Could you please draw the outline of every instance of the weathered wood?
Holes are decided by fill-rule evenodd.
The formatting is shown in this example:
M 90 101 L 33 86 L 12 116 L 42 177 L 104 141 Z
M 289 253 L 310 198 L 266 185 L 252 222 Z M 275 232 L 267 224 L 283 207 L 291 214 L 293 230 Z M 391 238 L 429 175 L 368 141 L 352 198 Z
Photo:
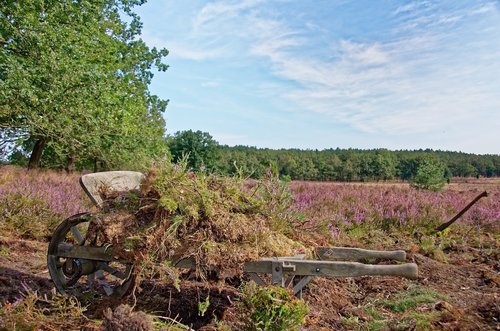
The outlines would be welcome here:
M 402 250 L 390 251 L 385 251 L 369 250 L 357 248 L 339 247 L 318 247 L 316 250 L 316 254 L 320 260 L 329 260 L 352 261 L 360 261 L 368 259 L 390 259 L 398 261 L 406 261 L 406 252 Z
M 284 285 L 285 280 L 283 266 L 284 268 L 284 263 L 278 260 L 271 261 L 271 263 L 272 285 L 279 286 L 283 287 Z
M 247 273 L 251 280 L 253 280 L 257 285 L 261 286 L 265 286 L 265 284 L 263 280 L 262 280 L 258 274 L 254 273 Z
M 399 276 L 415 280 L 418 276 L 418 268 L 416 264 L 412 263 L 397 265 L 369 265 L 356 262 L 317 261 L 315 260 L 289 260 L 285 261 L 275 259 L 279 262 L 295 265 L 295 271 L 289 270 L 284 270 L 284 274 L 307 276 L 334 277 L 353 277 L 369 275 L 376 276 Z M 247 262 L 244 267 L 244 272 L 267 273 L 271 274 L 273 271 L 273 260 L 262 260 L 258 261 Z
M 69 243 L 62 243 L 58 245 L 57 253 L 53 254 L 55 256 L 68 258 L 81 259 L 93 260 L 104 261 L 116 261 L 112 254 L 112 250 L 111 247 L 80 246 L 68 244 Z
M 459 212 L 450 220 L 442 224 L 435 229 L 437 232 L 443 231 L 453 224 L 458 219 L 479 200 L 484 197 L 487 197 L 488 195 L 487 191 L 484 191 L 477 196 L 465 207 Z
M 299 298 L 303 297 L 302 296 L 302 290 L 313 278 L 313 276 L 306 276 L 301 279 L 294 285 L 293 290 L 294 294 Z
M 144 179 L 144 175 L 140 172 L 128 171 L 110 171 L 106 172 L 95 173 L 84 175 L 80 178 L 80 183 L 83 189 L 93 203 L 98 207 L 102 207 L 103 201 L 100 195 L 100 191 L 103 187 L 115 191 L 128 191 L 136 189 L 139 189 L 141 181 Z

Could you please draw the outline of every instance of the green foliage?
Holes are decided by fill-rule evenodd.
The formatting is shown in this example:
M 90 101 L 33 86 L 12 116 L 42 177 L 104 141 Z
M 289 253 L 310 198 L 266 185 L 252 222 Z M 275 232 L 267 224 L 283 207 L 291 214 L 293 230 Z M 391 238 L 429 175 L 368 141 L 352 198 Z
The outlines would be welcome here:
M 198 315 L 200 316 L 204 316 L 208 309 L 210 305 L 210 297 L 208 294 L 204 301 L 199 301 L 198 304 Z
M 166 149 L 163 137 L 165 124 L 161 114 L 166 106 L 166 102 L 149 93 L 148 86 L 153 75 L 150 68 L 155 67 L 162 71 L 168 68 L 161 60 L 168 54 L 166 50 L 149 49 L 143 41 L 139 39 L 141 24 L 137 15 L 132 12 L 132 7 L 143 1 L 113 0 L 83 1 L 30 0 L 21 2 L 0 1 L 0 134 L 25 152 L 46 150 L 43 156 L 46 166 L 62 167 L 76 163 L 83 165 L 101 163 L 103 168 L 131 167 L 152 157 L 165 155 Z
M 206 169 L 211 171 L 215 169 L 218 158 L 218 143 L 213 139 L 211 135 L 206 132 L 189 130 L 187 131 L 180 131 L 176 133 L 168 138 L 168 147 L 172 156 L 173 162 L 177 163 L 185 158 L 187 163 L 188 168 L 194 171 L 198 171 Z
M 412 285 L 407 291 L 402 292 L 397 295 L 395 299 L 389 299 L 378 304 L 389 309 L 394 312 L 405 312 L 416 308 L 420 306 L 426 305 L 433 304 L 440 300 L 445 300 L 445 297 L 441 294 L 432 289 L 416 285 Z
M 445 167 L 443 163 L 439 161 L 431 159 L 423 159 L 418 166 L 416 175 L 411 181 L 411 185 L 417 189 L 421 189 L 435 191 L 441 191 L 444 187 L 446 183 L 445 172 Z
M 463 176 L 478 175 L 487 177 L 500 176 L 500 155 L 478 155 L 461 153 L 426 150 L 410 151 L 390 151 L 383 149 L 368 150 L 348 149 L 305 150 L 291 149 L 284 149 L 276 150 L 242 146 L 229 147 L 225 146 L 219 146 L 219 157 L 217 162 L 217 170 L 222 173 L 231 175 L 239 173 L 252 178 L 260 178 L 265 177 L 269 164 L 276 164 L 281 178 L 289 178 L 293 180 L 348 181 L 371 181 L 399 179 L 410 181 L 415 178 L 419 167 L 424 160 L 430 159 L 443 164 L 445 180 L 455 176 Z M 468 171 L 463 170 L 463 164 L 467 164 Z
M 289 290 L 279 287 L 270 286 L 264 287 L 260 287 L 253 283 L 248 283 L 243 290 L 243 303 L 250 314 L 247 326 L 249 330 L 267 330 L 271 331 L 298 330 L 308 313 L 309 309 L 304 301 L 293 297 Z

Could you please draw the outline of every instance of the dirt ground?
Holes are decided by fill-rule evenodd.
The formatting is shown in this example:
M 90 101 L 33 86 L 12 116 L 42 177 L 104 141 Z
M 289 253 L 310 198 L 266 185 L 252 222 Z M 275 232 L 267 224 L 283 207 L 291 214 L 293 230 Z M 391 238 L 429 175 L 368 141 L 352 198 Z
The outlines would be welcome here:
M 346 279 L 315 279 L 304 292 L 303 298 L 311 308 L 303 329 L 309 330 L 402 329 L 473 330 L 500 330 L 500 263 L 497 237 L 485 235 L 483 241 L 486 248 L 456 247 L 447 253 L 447 262 L 441 262 L 421 253 L 409 253 L 408 260 L 418 263 L 419 277 L 415 282 L 395 277 L 362 277 Z M 233 321 L 238 318 L 235 304 L 239 299 L 238 281 L 223 286 L 188 280 L 182 280 L 180 292 L 159 280 L 149 280 L 141 283 L 142 291 L 124 300 L 139 310 L 173 318 L 194 329 L 216 330 L 216 321 Z M 11 239 L 0 236 L 0 302 L 15 302 L 28 288 L 42 294 L 51 292 L 53 286 L 47 271 L 45 258 L 47 243 L 35 241 Z M 436 300 L 423 301 L 412 307 L 411 314 L 392 303 L 405 304 L 405 293 L 423 289 L 436 292 Z M 92 302 L 87 308 L 86 316 L 96 319 L 101 318 L 105 307 L 117 307 L 122 301 Z M 208 295 L 210 299 L 210 307 L 201 317 L 198 309 L 198 302 L 203 301 Z M 422 316 L 433 317 L 423 324 L 417 324 Z

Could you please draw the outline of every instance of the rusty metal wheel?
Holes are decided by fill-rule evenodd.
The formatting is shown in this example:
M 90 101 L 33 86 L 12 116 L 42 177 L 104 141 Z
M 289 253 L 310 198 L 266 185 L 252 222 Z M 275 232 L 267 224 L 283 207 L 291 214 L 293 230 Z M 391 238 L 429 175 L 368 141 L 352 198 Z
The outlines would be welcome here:
M 134 282 L 133 272 L 133 263 L 113 259 L 101 258 L 91 252 L 100 251 L 106 251 L 109 245 L 105 243 L 87 243 L 86 235 L 92 224 L 93 215 L 87 213 L 80 213 L 72 216 L 62 222 L 54 231 L 48 248 L 47 261 L 49 272 L 57 290 L 61 293 L 82 297 L 90 296 L 92 298 L 105 296 L 110 297 L 120 297 L 126 294 Z M 72 250 L 78 252 L 70 257 L 64 253 Z

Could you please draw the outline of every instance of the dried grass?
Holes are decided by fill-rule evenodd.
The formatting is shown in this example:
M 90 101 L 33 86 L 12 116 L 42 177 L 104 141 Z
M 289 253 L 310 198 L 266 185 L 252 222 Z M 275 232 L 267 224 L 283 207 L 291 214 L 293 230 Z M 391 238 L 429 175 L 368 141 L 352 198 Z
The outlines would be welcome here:
M 126 193 L 114 192 L 104 192 L 107 206 L 105 211 L 97 220 L 90 235 L 95 239 L 113 244 L 114 254 L 133 260 L 136 264 L 136 273 L 143 277 L 151 277 L 158 273 L 175 278 L 176 270 L 169 264 L 163 261 L 176 261 L 186 258 L 192 259 L 196 266 L 196 275 L 202 279 L 223 280 L 241 275 L 244 263 L 265 256 L 289 256 L 306 252 L 306 248 L 297 241 L 293 240 L 293 230 L 296 214 L 289 208 L 293 201 L 292 196 L 286 185 L 271 175 L 264 180 L 254 182 L 250 185 L 242 178 L 190 173 L 182 166 L 165 164 L 149 171 L 139 191 Z

